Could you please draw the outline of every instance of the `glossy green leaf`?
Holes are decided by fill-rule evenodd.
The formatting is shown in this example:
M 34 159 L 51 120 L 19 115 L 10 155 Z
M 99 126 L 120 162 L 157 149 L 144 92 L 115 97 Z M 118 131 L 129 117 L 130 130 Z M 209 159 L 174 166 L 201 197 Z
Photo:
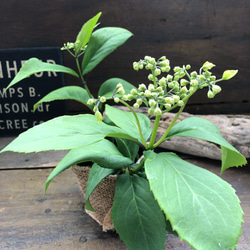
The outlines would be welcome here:
M 118 83 L 122 83 L 123 87 L 124 87 L 125 93 L 126 94 L 130 93 L 130 90 L 136 87 L 133 85 L 126 81 L 120 78 L 112 78 L 110 79 L 109 79 L 102 84 L 99 90 L 98 95 L 99 96 L 111 97 L 113 94 L 114 90 L 115 90 Z
M 49 63 L 43 62 L 36 58 L 31 58 L 25 62 L 17 74 L 8 86 L 7 88 L 8 88 L 14 85 L 24 79 L 32 75 L 40 72 L 44 72 L 48 71 L 53 72 L 58 72 L 67 73 L 72 75 L 78 77 L 78 74 L 73 70 L 67 67 L 60 65 Z
M 228 70 L 224 71 L 222 78 L 224 80 L 228 80 L 234 77 L 238 72 L 238 70 Z
M 116 138 L 116 141 L 117 147 L 122 154 L 127 157 L 134 161 L 138 153 L 139 149 L 139 145 L 136 143 L 134 141 L 121 138 Z
M 94 211 L 89 201 L 89 198 L 92 193 L 99 183 L 107 176 L 115 173 L 115 170 L 113 169 L 103 168 L 101 167 L 97 164 L 93 164 L 93 165 L 91 168 L 88 178 L 87 186 L 86 187 L 86 194 L 85 209 L 92 211 Z
M 80 31 L 77 36 L 76 41 L 75 54 L 78 54 L 83 47 L 88 43 L 94 28 L 98 20 L 102 13 L 100 11 L 98 14 L 86 22 L 82 27 Z
M 221 146 L 222 163 L 221 174 L 225 170 L 230 167 L 239 166 L 245 165 L 247 162 L 244 156 L 238 152 L 235 148 L 222 137 L 219 130 L 217 126 L 211 122 L 205 119 L 197 117 L 190 117 L 192 118 L 187 118 L 176 124 L 170 131 L 168 135 L 168 139 L 174 136 L 191 137 L 200 139 L 212 142 L 217 144 Z
M 132 33 L 127 30 L 122 28 L 110 27 L 105 27 L 107 28 L 102 28 L 95 31 L 92 35 L 89 41 L 88 46 L 85 53 L 82 64 L 82 74 L 84 75 L 88 73 L 94 69 L 103 59 L 111 53 L 118 47 L 125 43 L 127 39 L 131 37 Z
M 112 217 L 116 231 L 130 250 L 150 250 L 154 249 L 161 250 L 165 250 L 166 229 L 165 218 L 154 197 L 149 187 L 148 181 L 145 179 L 135 175 L 131 176 L 127 174 L 125 175 L 119 175 L 116 182 L 115 196 L 112 211 Z
M 129 158 L 123 156 L 118 150 L 113 143 L 104 139 L 97 142 L 77 148 L 73 149 L 63 158 L 52 172 L 48 178 L 46 182 L 46 189 L 53 178 L 54 178 L 62 172 L 72 166 L 82 162 L 87 162 L 89 161 L 94 162 L 104 168 L 119 169 L 133 163 Z
M 178 235 L 196 249 L 234 249 L 237 244 L 238 238 L 241 233 L 241 225 L 243 221 L 243 212 L 240 206 L 240 202 L 238 198 L 235 194 L 235 190 L 226 182 L 216 175 L 204 169 L 198 167 L 179 158 L 176 154 L 170 153 L 163 153 L 157 154 L 152 151 L 145 152 L 146 159 L 145 164 L 146 174 L 155 197 L 161 207 L 165 213 L 167 218 L 172 224 L 173 230 L 177 231 Z
M 84 115 L 68 116 L 64 116 L 53 119 L 36 126 L 20 134 L 17 138 L 4 148 L 1 152 L 7 151 L 24 152 L 26 153 L 43 151 L 50 150 L 64 150 L 76 148 L 85 146 L 101 140 L 108 134 L 114 132 L 122 132 L 122 130 L 116 127 L 107 125 L 103 122 L 99 124 L 96 119 L 93 115 L 86 114 Z
M 89 99 L 90 98 L 87 92 L 84 88 L 77 86 L 67 86 L 60 88 L 51 92 L 44 97 L 40 100 L 34 105 L 34 112 L 39 105 L 40 104 L 44 102 L 49 102 L 59 100 L 74 100 L 80 102 L 85 105 L 87 105 L 87 102 Z
M 111 121 L 119 127 L 123 129 L 126 133 L 132 137 L 137 139 L 141 144 L 142 142 L 139 132 L 139 128 L 135 117 L 133 113 L 131 112 L 122 111 L 122 110 L 112 107 L 108 105 L 105 105 L 105 112 Z M 142 133 L 144 140 L 147 141 L 147 140 L 151 134 L 151 123 L 149 118 L 145 115 L 141 113 L 136 113 L 136 114 L 138 118 Z

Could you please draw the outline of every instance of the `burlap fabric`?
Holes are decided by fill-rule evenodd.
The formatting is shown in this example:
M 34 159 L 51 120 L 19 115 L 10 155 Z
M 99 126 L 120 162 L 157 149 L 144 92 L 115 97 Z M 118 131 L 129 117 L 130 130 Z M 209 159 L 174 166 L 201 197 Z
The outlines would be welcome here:
M 95 212 L 89 211 L 90 210 L 85 210 L 87 214 L 88 214 L 96 221 L 102 226 L 103 231 L 111 230 L 115 230 L 114 227 L 113 222 L 111 218 L 111 212 L 113 201 L 115 189 L 115 185 L 117 176 L 111 175 L 102 180 L 90 196 L 89 200 Z M 90 167 L 74 166 L 73 165 L 72 170 L 75 174 L 77 178 L 85 199 L 87 180 L 88 182 L 88 176 L 90 171 Z

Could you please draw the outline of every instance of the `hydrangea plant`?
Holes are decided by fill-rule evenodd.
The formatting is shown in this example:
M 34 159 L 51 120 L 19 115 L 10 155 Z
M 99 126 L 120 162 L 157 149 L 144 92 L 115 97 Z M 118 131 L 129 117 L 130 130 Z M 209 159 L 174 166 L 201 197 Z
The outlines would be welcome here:
M 117 178 L 112 213 L 112 217 L 116 231 L 129 249 L 136 250 L 144 249 L 156 250 L 165 249 L 166 230 L 177 235 L 196 249 L 235 249 L 241 230 L 243 215 L 239 200 L 230 184 L 211 172 L 187 162 L 174 153 L 168 152 L 157 153 L 156 149 L 163 142 L 175 136 L 197 138 L 218 144 L 221 148 L 221 174 L 228 168 L 247 164 L 245 157 L 241 154 L 222 137 L 218 128 L 208 120 L 196 117 L 188 118 L 176 124 L 178 118 L 191 96 L 201 89 L 208 88 L 207 97 L 212 98 L 222 90 L 218 82 L 231 79 L 238 70 L 226 70 L 219 80 L 210 71 L 215 65 L 206 61 L 198 72 L 191 70 L 191 65 L 175 66 L 172 72 L 169 60 L 164 56 L 157 60 L 149 55 L 132 65 L 135 70 L 145 69 L 149 71 L 148 79 L 136 87 L 123 79 L 113 78 L 106 81 L 101 85 L 97 96 L 92 95 L 85 80 L 85 75 L 94 69 L 103 59 L 132 35 L 129 31 L 121 28 L 101 28 L 94 31 L 101 12 L 83 25 L 74 43 L 67 43 L 63 46 L 76 60 L 78 72 L 64 66 L 44 63 L 35 58 L 28 60 L 23 66 L 8 87 L 12 86 L 35 73 L 43 71 L 51 71 L 68 73 L 79 78 L 83 86 L 66 86 L 51 92 L 34 105 L 34 110 L 43 102 L 65 99 L 73 99 L 86 105 L 93 114 L 67 115 L 55 118 L 32 128 L 23 133 L 0 152 L 11 151 L 28 153 L 49 150 L 70 150 L 51 173 L 46 182 L 45 193 L 53 178 L 72 166 L 87 161 L 93 162 L 87 186 L 85 208 L 92 209 L 89 199 L 90 195 L 103 178 L 111 174 L 116 174 Z M 162 114 L 177 109 L 175 117 L 160 139 L 155 140 Z M 152 127 L 149 117 L 136 111 L 142 105 L 148 107 L 148 114 L 156 116 Z M 129 111 L 123 111 L 106 103 L 111 100 L 127 107 Z

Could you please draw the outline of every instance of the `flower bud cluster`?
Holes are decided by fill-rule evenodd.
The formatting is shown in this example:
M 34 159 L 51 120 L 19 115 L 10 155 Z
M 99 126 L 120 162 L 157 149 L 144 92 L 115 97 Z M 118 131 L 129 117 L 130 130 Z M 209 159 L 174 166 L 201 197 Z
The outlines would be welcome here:
M 157 60 L 154 58 L 149 56 L 145 56 L 144 59 L 133 63 L 134 70 L 144 69 L 152 71 L 148 76 L 148 80 L 152 82 L 147 86 L 143 83 L 139 84 L 138 90 L 135 88 L 131 90 L 129 94 L 124 95 L 120 98 L 125 101 L 131 101 L 135 99 L 134 108 L 139 108 L 143 103 L 147 105 L 149 114 L 159 115 L 172 109 L 175 107 L 184 105 L 186 100 L 199 89 L 206 87 L 208 87 L 208 97 L 212 98 L 221 91 L 220 86 L 216 85 L 216 78 L 210 71 L 215 65 L 209 62 L 205 62 L 198 73 L 196 71 L 188 72 L 192 67 L 189 65 L 177 66 L 173 68 L 174 75 L 168 74 L 162 77 L 161 73 L 170 71 L 170 61 L 164 56 Z M 121 87 L 119 93 L 123 92 Z

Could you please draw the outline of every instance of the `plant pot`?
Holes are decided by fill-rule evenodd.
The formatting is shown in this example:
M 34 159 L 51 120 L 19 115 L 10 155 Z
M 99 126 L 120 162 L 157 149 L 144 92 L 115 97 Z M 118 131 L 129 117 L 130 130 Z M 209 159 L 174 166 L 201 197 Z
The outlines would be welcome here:
M 103 231 L 115 230 L 111 217 L 111 213 L 114 196 L 115 191 L 115 187 L 117 176 L 115 175 L 109 175 L 99 183 L 99 184 L 95 189 L 90 196 L 89 200 L 95 212 L 91 211 L 85 209 L 86 213 L 88 214 L 96 221 L 102 226 Z M 89 173 L 91 168 L 86 166 L 72 166 L 72 170 L 75 174 L 77 178 L 85 200 L 86 194 L 86 189 Z

